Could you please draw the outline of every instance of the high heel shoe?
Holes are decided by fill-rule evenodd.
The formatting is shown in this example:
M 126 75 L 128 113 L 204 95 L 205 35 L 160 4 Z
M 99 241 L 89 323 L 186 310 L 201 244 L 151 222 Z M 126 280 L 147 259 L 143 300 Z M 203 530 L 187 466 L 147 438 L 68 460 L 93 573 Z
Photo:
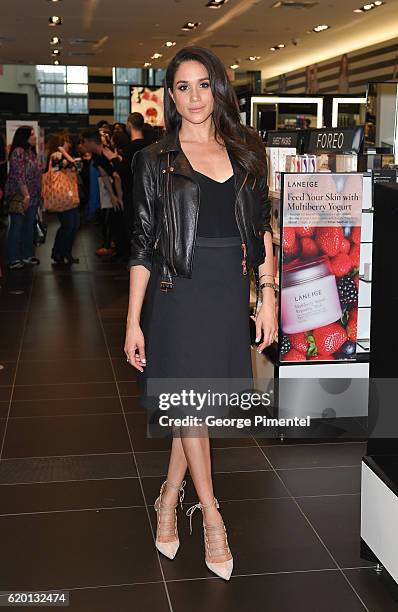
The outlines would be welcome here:
M 180 545 L 177 529 L 177 519 L 176 508 L 180 502 L 181 509 L 183 509 L 182 503 L 185 493 L 184 487 L 186 483 L 185 479 L 179 487 L 165 480 L 162 484 L 159 495 L 154 504 L 154 508 L 157 513 L 157 528 L 155 545 L 158 550 L 170 559 L 174 558 Z M 162 501 L 162 494 L 163 496 L 165 486 L 177 489 L 179 494 L 179 501 L 174 506 L 170 505 L 165 505 Z M 168 542 L 160 542 L 158 538 L 162 536 L 171 536 L 175 535 L 175 540 Z M 172 518 L 172 526 L 170 520 L 166 520 Z
M 229 581 L 233 568 L 233 558 L 228 543 L 226 528 L 223 522 L 219 522 L 215 524 L 206 524 L 203 519 L 204 540 L 205 550 L 205 562 L 209 570 L 225 580 Z M 213 502 L 207 505 L 203 505 L 199 502 L 187 510 L 186 515 L 190 517 L 190 533 L 192 536 L 192 515 L 197 508 L 202 510 L 210 507 L 214 505 L 219 509 L 219 503 L 217 499 L 213 497 Z M 231 559 L 220 562 L 214 562 L 211 559 L 223 554 L 231 554 Z

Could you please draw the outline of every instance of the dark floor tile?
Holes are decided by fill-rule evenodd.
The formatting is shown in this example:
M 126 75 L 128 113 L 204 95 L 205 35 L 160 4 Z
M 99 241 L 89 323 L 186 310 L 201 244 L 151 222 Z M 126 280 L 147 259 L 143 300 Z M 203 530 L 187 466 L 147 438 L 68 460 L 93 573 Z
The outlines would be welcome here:
M 32 385 L 37 384 L 37 385 L 49 383 L 55 384 L 68 383 L 112 382 L 114 379 L 109 359 L 87 360 L 73 360 L 22 362 L 19 364 L 17 373 L 16 384 Z
M 22 347 L 20 358 L 20 362 L 43 361 L 50 361 L 56 356 L 56 361 L 68 361 L 82 359 L 108 359 L 108 352 L 104 341 L 96 344 L 89 343 L 83 344 L 72 339 L 65 341 L 58 340 L 56 344 L 54 342 L 40 347 L 40 351 L 36 348 L 29 348 L 25 343 Z
M 127 452 L 131 450 L 124 419 L 122 415 L 105 415 L 89 416 L 85 415 L 65 417 L 44 417 L 9 419 L 3 454 L 3 458 L 54 456 L 76 454 L 93 454 L 119 452 Z
M 371 563 L 360 557 L 360 495 L 343 496 L 299 498 L 297 502 L 341 567 L 355 567 L 372 565 Z
M 92 480 L 30 484 L 8 485 L 4 484 L 0 486 L 0 514 L 23 513 L 104 508 L 111 508 L 144 505 L 142 493 L 138 478 Z
M 134 381 L 119 381 L 118 384 L 119 391 L 121 396 L 124 397 L 138 397 L 140 394 L 140 390 L 136 382 Z
M 12 392 L 12 386 L 0 386 L 0 401 L 9 403 L 8 402 L 11 396 Z
M 0 385 L 3 386 L 12 385 L 14 381 L 16 367 L 16 363 L 11 361 L 7 361 L 0 364 Z
M 253 573 L 291 571 L 334 568 L 335 564 L 291 499 L 270 499 L 258 501 L 237 501 L 220 503 L 220 509 L 227 529 L 229 545 L 234 556 L 234 575 Z M 207 577 L 212 575 L 204 563 L 204 545 L 201 513 L 199 509 L 192 518 L 193 534 L 189 535 L 189 519 L 185 516 L 186 528 L 181 528 L 181 550 L 171 564 L 167 559 L 162 559 L 166 580 L 173 579 Z M 150 518 L 156 523 L 156 515 L 153 511 Z M 183 505 L 187 511 L 189 505 Z
M 214 611 L 243 612 L 335 612 L 339 609 L 343 612 L 365 612 L 364 608 L 339 571 L 324 571 L 286 574 L 275 574 L 256 576 L 233 576 L 228 584 L 219 579 L 167 582 L 172 601 L 174 612 L 182 612 L 186 610 L 188 600 L 190 612 Z
M 7 484 L 30 483 L 81 480 L 113 478 L 124 478 L 137 476 L 134 459 L 132 453 L 115 453 L 117 454 L 53 457 L 47 457 L 31 459 L 8 459 L 0 462 L 0 483 Z
M 245 472 L 267 471 L 272 469 L 266 459 L 258 448 L 254 447 L 240 447 L 236 448 L 212 448 L 212 472 Z M 151 452 L 137 452 L 136 457 L 139 471 L 142 476 L 162 476 L 166 475 L 169 461 L 170 450 L 165 451 Z
M 298 469 L 279 470 L 278 473 L 292 495 L 296 497 L 299 496 L 356 494 L 360 494 L 361 476 L 361 467 L 326 468 Z
M 72 590 L 70 593 L 70 612 L 140 612 L 144 610 L 148 610 L 148 612 L 169 612 L 170 609 L 163 581 L 158 583 L 142 584 L 127 586 L 108 587 Z
M 124 413 L 140 413 L 146 415 L 147 411 L 145 407 L 141 404 L 139 396 L 133 397 L 127 397 L 121 396 L 121 402 L 123 406 Z M 119 384 L 119 390 L 120 388 L 120 382 Z
M 0 312 L 25 312 L 28 304 L 29 298 L 29 290 L 24 287 L 19 287 L 17 285 L 13 287 L 8 287 L 7 289 L 3 290 L 0 302 Z M 19 291 L 21 289 L 24 293 L 12 293 L 15 291 Z
M 146 510 L 142 508 L 122 509 L 43 514 L 2 517 L 0 521 L 0 534 L 2 545 L 2 553 L 7 560 L 2 569 L 2 590 L 42 590 L 55 587 L 59 589 L 93 585 L 122 584 L 161 579 L 159 565 L 147 519 Z M 25 552 L 34 550 L 34 555 Z
M 96 414 L 121 413 L 122 411 L 119 398 L 94 398 L 72 399 L 64 399 L 13 401 L 12 404 L 10 416 L 14 418 L 21 417 L 50 416 Z M 1 404 L 0 406 L 0 415 L 1 413 Z
M 273 471 L 265 472 L 249 472 L 244 474 L 236 473 L 227 474 L 223 473 L 213 475 L 213 481 L 214 493 L 219 502 L 235 500 L 252 499 L 261 499 L 287 497 L 288 493 Z M 143 477 L 142 482 L 148 504 L 153 504 L 159 493 L 160 487 L 165 479 L 164 477 Z M 190 475 L 187 471 L 184 502 L 189 503 L 195 503 L 199 500 Z
M 0 419 L 5 418 L 7 417 L 9 408 L 9 401 L 0 401 Z
M 171 445 L 171 436 L 157 437 L 150 437 L 151 433 L 147 426 L 147 415 L 139 412 L 125 414 L 126 416 L 134 451 L 135 452 L 166 450 L 170 449 Z
M 59 384 L 27 385 L 16 386 L 14 389 L 13 400 L 18 401 L 23 400 L 70 399 L 117 397 L 117 389 L 114 382 L 98 382 L 92 383 L 85 382 L 81 383 Z M 0 386 L 0 398 L 2 389 Z
M 315 467 L 359 466 L 361 463 L 362 456 L 366 454 L 366 444 L 362 442 L 354 442 L 356 443 L 330 444 L 320 444 L 276 445 L 263 449 L 272 465 L 277 469 L 284 468 Z
M 386 576 L 386 572 L 379 573 L 372 569 L 362 569 L 356 569 L 344 570 L 344 573 L 366 605 L 370 612 L 396 612 L 398 609 L 398 594 L 397 596 L 398 587 L 396 583 L 393 583 L 392 579 Z

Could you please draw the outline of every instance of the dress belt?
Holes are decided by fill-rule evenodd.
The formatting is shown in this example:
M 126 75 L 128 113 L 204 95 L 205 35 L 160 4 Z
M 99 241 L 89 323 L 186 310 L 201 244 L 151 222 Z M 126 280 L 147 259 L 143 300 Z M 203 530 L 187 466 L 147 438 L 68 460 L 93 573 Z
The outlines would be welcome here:
M 203 247 L 220 247 L 241 246 L 241 236 L 214 237 L 196 236 L 196 246 Z

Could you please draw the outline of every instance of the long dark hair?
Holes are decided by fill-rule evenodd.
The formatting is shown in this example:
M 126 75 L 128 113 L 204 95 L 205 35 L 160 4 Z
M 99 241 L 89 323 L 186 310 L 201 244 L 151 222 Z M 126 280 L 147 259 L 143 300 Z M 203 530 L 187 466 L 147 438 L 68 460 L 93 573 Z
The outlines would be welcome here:
M 181 127 L 181 117 L 177 111 L 175 104 L 169 92 L 173 90 L 175 75 L 180 65 L 186 61 L 196 61 L 200 63 L 207 69 L 214 102 L 213 120 L 215 127 L 216 139 L 224 143 L 239 163 L 252 175 L 258 177 L 264 174 L 266 165 L 265 149 L 260 137 L 254 129 L 241 124 L 238 101 L 234 90 L 230 82 L 224 66 L 219 58 L 210 50 L 202 47 L 190 46 L 181 49 L 170 62 L 166 71 L 164 93 L 164 106 L 165 122 L 167 133 L 173 133 Z
M 21 126 L 17 128 L 17 129 L 14 135 L 12 143 L 10 149 L 10 156 L 15 149 L 19 147 L 24 149 L 26 151 L 31 151 L 36 155 L 36 148 L 29 143 L 28 141 L 31 135 L 33 127 L 29 126 Z

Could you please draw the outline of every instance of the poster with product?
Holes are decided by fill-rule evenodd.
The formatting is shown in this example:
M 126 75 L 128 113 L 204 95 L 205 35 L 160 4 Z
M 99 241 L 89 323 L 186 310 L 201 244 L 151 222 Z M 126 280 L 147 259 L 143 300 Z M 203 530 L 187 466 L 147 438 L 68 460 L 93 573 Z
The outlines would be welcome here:
M 360 251 L 363 187 L 363 174 L 323 173 L 306 174 L 288 173 L 283 176 L 282 208 L 283 216 L 280 292 L 280 316 L 281 330 L 279 340 L 279 357 L 282 362 L 353 360 L 356 356 Z
M 131 86 L 130 90 L 131 106 L 131 112 L 140 112 L 144 117 L 145 122 L 146 122 L 153 126 L 164 126 L 164 121 L 163 102 L 164 92 L 163 87 Z

